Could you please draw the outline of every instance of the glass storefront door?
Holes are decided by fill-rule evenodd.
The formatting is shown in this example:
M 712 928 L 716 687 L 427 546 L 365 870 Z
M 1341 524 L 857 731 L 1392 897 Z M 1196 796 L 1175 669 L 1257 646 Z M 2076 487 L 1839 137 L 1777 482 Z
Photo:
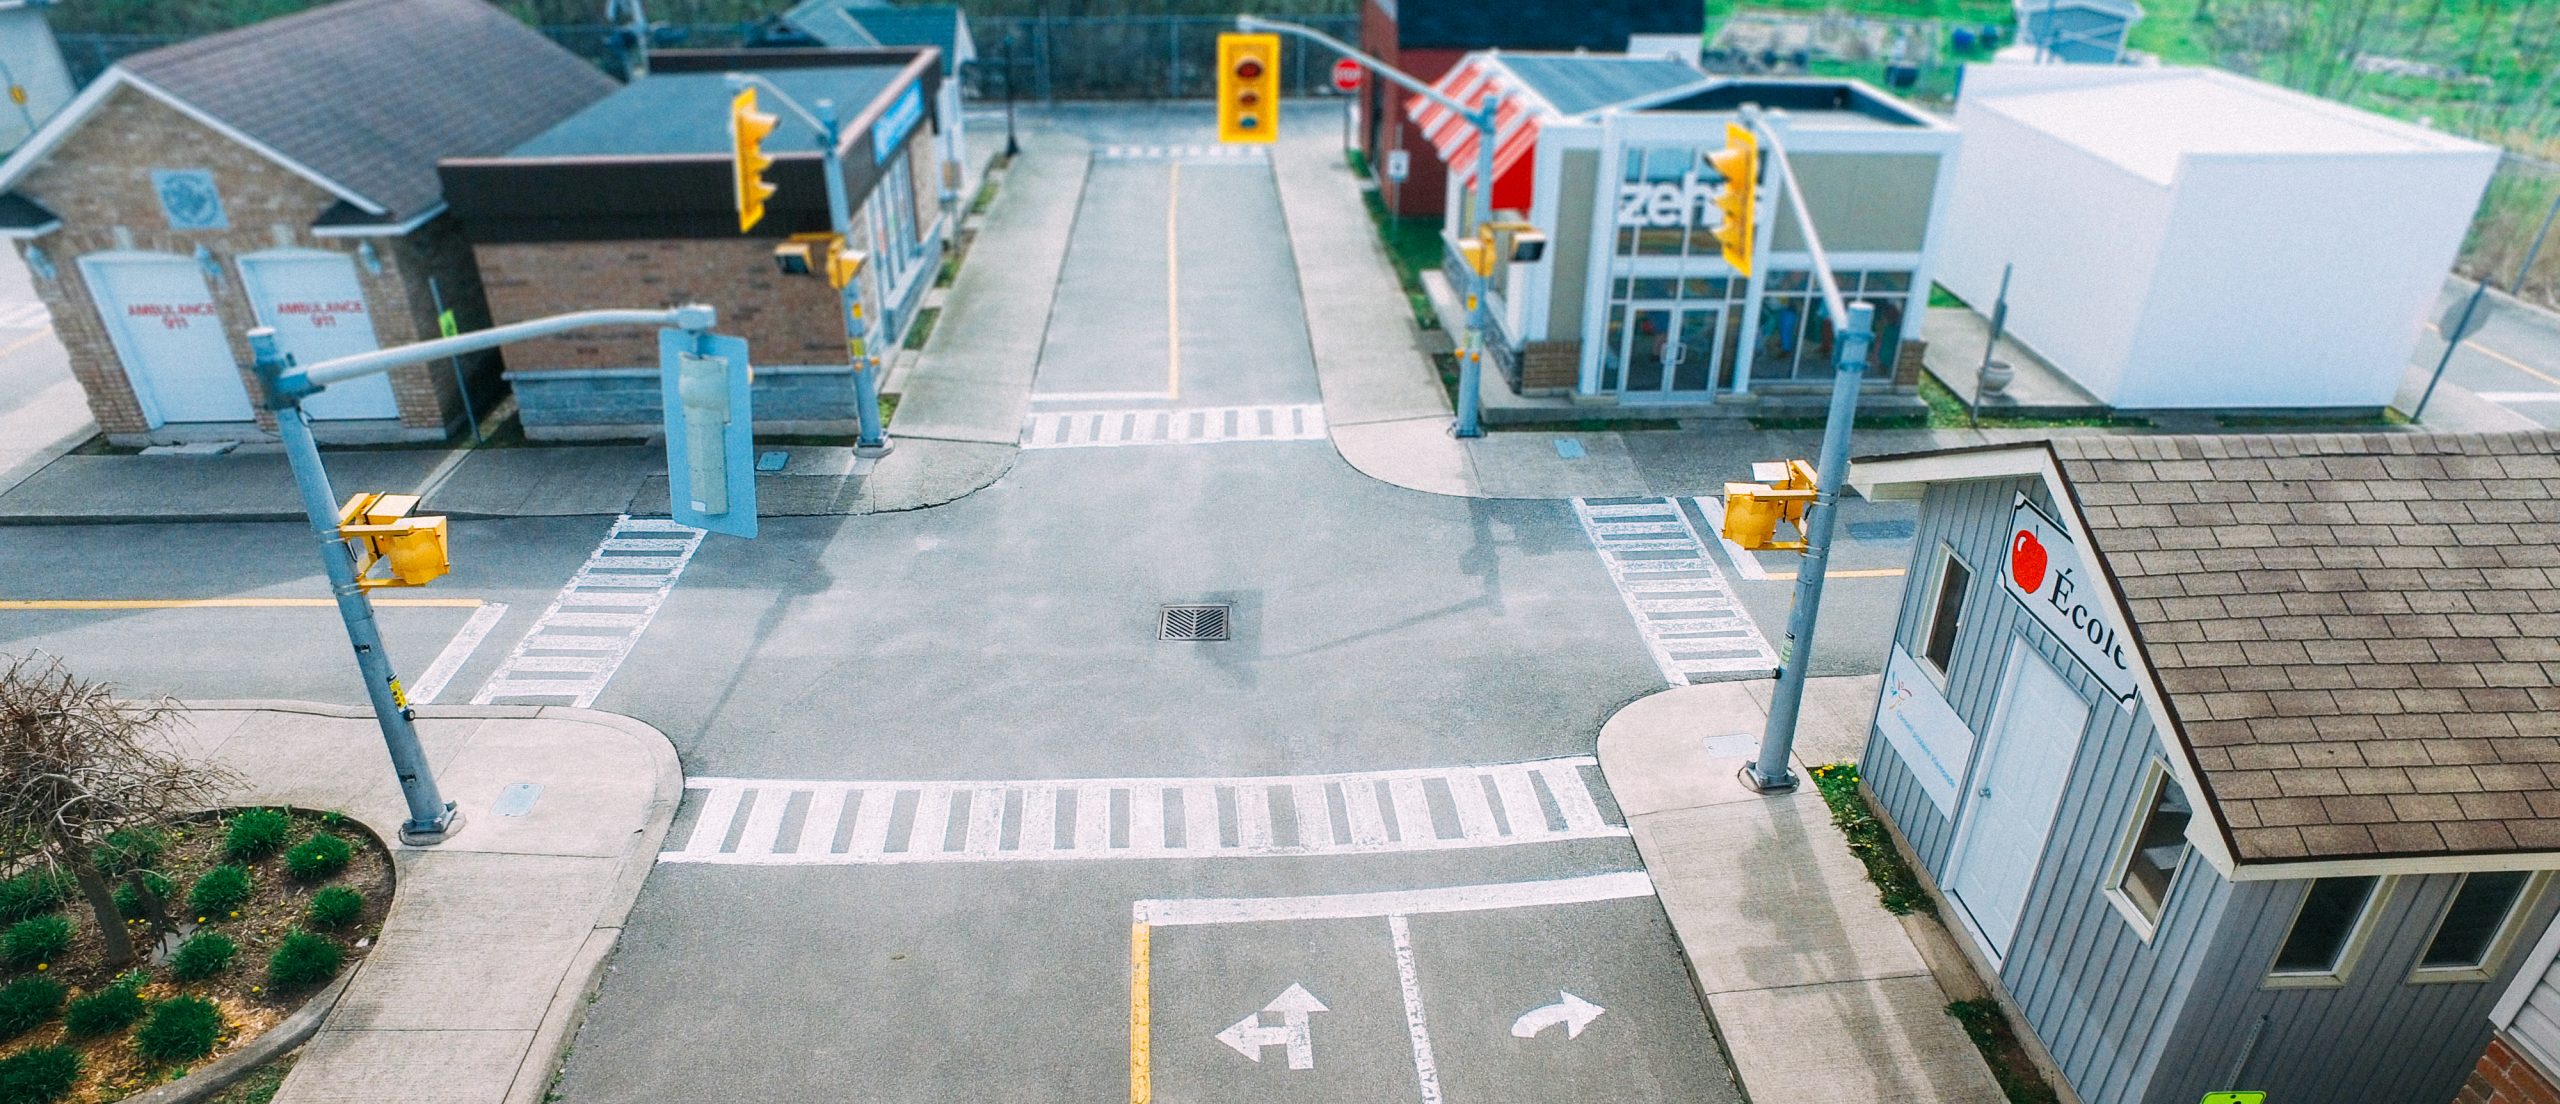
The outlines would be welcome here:
M 1630 322 L 1619 335 L 1624 344 L 1618 355 L 1625 367 L 1619 392 L 1623 400 L 1640 401 L 1673 397 L 1704 397 L 1723 374 L 1730 358 L 1718 355 L 1725 351 L 1726 305 L 1719 302 L 1690 302 L 1671 304 L 1634 304 L 1626 311 Z

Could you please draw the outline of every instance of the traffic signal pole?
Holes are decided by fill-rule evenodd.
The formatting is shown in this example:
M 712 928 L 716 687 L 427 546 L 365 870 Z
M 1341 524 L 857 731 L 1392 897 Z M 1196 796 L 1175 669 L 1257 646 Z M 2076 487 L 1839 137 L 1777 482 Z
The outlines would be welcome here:
M 429 362 L 526 338 L 597 326 L 658 325 L 704 332 L 717 319 L 713 307 L 692 305 L 668 310 L 601 310 L 554 316 L 458 336 L 343 357 L 300 368 L 280 350 L 273 327 L 255 327 L 248 335 L 267 408 L 275 414 L 280 438 L 319 548 L 325 571 L 407 805 L 408 817 L 399 830 L 403 844 L 418 846 L 440 843 L 462 827 L 456 805 L 442 797 L 416 734 L 414 714 L 385 647 L 368 594 L 359 581 L 354 557 L 340 530 L 339 505 L 301 403 L 330 385 L 380 374 L 398 365 Z
M 1239 15 L 1235 24 L 1240 31 L 1289 34 L 1320 45 L 1380 76 L 1454 112 L 1477 130 L 1477 186 L 1472 207 L 1475 226 L 1492 222 L 1493 160 L 1501 95 L 1489 89 L 1476 109 L 1441 93 L 1427 83 L 1341 41 L 1306 26 Z M 1461 438 L 1481 438 L 1480 411 L 1482 359 L 1492 334 L 1489 302 L 1490 278 L 1469 265 L 1467 348 L 1462 350 L 1454 436 Z
M 1810 662 L 1815 629 L 1827 571 L 1827 557 L 1848 459 L 1850 436 L 1872 334 L 1873 307 L 1865 302 L 1845 305 L 1817 231 L 1796 184 L 1781 136 L 1754 108 L 1745 107 L 1741 118 L 1765 143 L 1777 168 L 1776 181 L 1803 233 L 1828 315 L 1835 320 L 1835 378 L 1817 470 L 1816 495 L 1803 523 L 1805 544 L 1786 639 L 1780 653 L 1780 673 L 1756 760 L 1743 769 L 1741 779 L 1747 787 L 1762 793 L 1787 792 L 1799 785 L 1788 764 Z
M 858 422 L 857 455 L 867 457 L 885 456 L 894 447 L 886 437 L 879 410 L 880 357 L 869 348 L 858 273 L 840 288 L 840 310 L 846 332 L 848 361 L 855 383 Z M 852 241 L 853 227 L 849 197 L 845 187 L 841 148 L 842 136 L 832 99 L 818 99 L 812 112 L 769 81 L 751 74 L 729 73 L 725 80 L 732 89 L 752 86 L 771 95 L 817 132 L 828 205 L 830 228 L 842 242 Z

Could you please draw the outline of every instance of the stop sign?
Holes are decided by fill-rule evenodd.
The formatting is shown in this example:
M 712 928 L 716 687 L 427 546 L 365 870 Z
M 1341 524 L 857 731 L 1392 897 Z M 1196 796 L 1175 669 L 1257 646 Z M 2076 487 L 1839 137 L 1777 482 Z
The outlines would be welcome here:
M 1331 71 L 1331 83 L 1336 90 L 1345 93 L 1356 92 L 1360 87 L 1363 77 L 1363 70 L 1359 63 L 1347 58 L 1337 60 Z

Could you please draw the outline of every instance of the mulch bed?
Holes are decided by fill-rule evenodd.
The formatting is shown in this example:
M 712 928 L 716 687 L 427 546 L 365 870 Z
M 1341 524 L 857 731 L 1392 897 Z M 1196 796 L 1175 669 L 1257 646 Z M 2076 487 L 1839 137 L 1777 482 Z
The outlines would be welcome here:
M 238 1048 L 294 1013 L 320 984 L 280 992 L 269 984 L 268 959 L 291 932 L 310 929 L 338 944 L 345 956 L 338 972 L 351 969 L 373 944 L 392 899 L 393 867 L 383 845 L 357 822 L 332 814 L 290 810 L 291 827 L 285 848 L 258 860 L 238 862 L 251 873 L 253 887 L 246 901 L 222 915 L 197 915 L 187 908 L 188 888 L 206 871 L 231 860 L 224 855 L 226 815 L 208 814 L 167 834 L 165 850 L 150 867 L 172 883 L 166 912 L 178 932 L 215 931 L 235 942 L 239 950 L 227 968 L 205 979 L 181 982 L 167 964 L 167 945 L 150 954 L 148 924 L 128 919 L 127 929 L 147 958 L 119 971 L 105 966 L 93 911 L 76 891 L 52 914 L 69 918 L 75 931 L 69 949 L 38 968 L 0 967 L 0 986 L 32 975 L 52 978 L 70 991 L 69 1002 L 113 984 L 120 973 L 141 970 L 148 979 L 139 992 L 152 1004 L 183 994 L 211 1000 L 220 1008 L 224 1028 L 212 1054 L 189 1063 L 154 1064 L 133 1043 L 136 1026 L 85 1039 L 70 1038 L 61 1015 L 0 1045 L 0 1062 L 32 1049 L 62 1044 L 79 1052 L 82 1072 L 64 1104 L 104 1104 L 165 1082 Z M 335 875 L 309 882 L 294 880 L 286 867 L 285 850 L 322 831 L 353 845 L 349 863 Z M 333 886 L 353 889 L 364 895 L 364 908 L 354 921 L 328 931 L 312 929 L 305 916 L 314 893 Z

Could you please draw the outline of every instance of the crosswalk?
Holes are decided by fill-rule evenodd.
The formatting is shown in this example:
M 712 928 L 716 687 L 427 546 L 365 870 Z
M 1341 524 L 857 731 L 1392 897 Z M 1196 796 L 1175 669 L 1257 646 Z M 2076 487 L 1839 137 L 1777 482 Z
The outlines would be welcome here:
M 1674 686 L 1709 680 L 1703 677 L 1738 672 L 1765 672 L 1777 666 L 1776 655 L 1749 616 L 1696 531 L 1675 500 L 1664 498 L 1577 498 L 1574 509 L 1666 680 Z
M 1097 158 L 1115 160 L 1175 160 L 1268 161 L 1267 152 L 1259 146 L 1204 144 L 1148 145 L 1140 144 L 1112 144 L 1098 147 L 1094 153 Z
M 623 517 L 613 527 L 505 660 L 473 697 L 472 704 L 567 704 L 590 708 L 644 633 L 704 539 L 704 532 L 669 520 Z
M 1033 449 L 1198 444 L 1236 442 L 1321 440 L 1327 436 L 1322 404 L 1283 405 L 1036 412 L 1026 418 L 1021 447 Z
M 989 782 L 795 781 L 705 777 L 687 779 L 688 804 L 698 813 L 660 862 L 747 865 L 824 865 L 1292 856 L 1461 849 L 1628 835 L 1604 816 L 1591 788 L 1592 757 L 1566 757 L 1490 766 L 1298 776 L 1049 780 Z
M 18 302 L 14 303 L 0 304 L 0 328 L 17 329 L 38 329 L 51 327 L 51 315 L 43 303 Z

